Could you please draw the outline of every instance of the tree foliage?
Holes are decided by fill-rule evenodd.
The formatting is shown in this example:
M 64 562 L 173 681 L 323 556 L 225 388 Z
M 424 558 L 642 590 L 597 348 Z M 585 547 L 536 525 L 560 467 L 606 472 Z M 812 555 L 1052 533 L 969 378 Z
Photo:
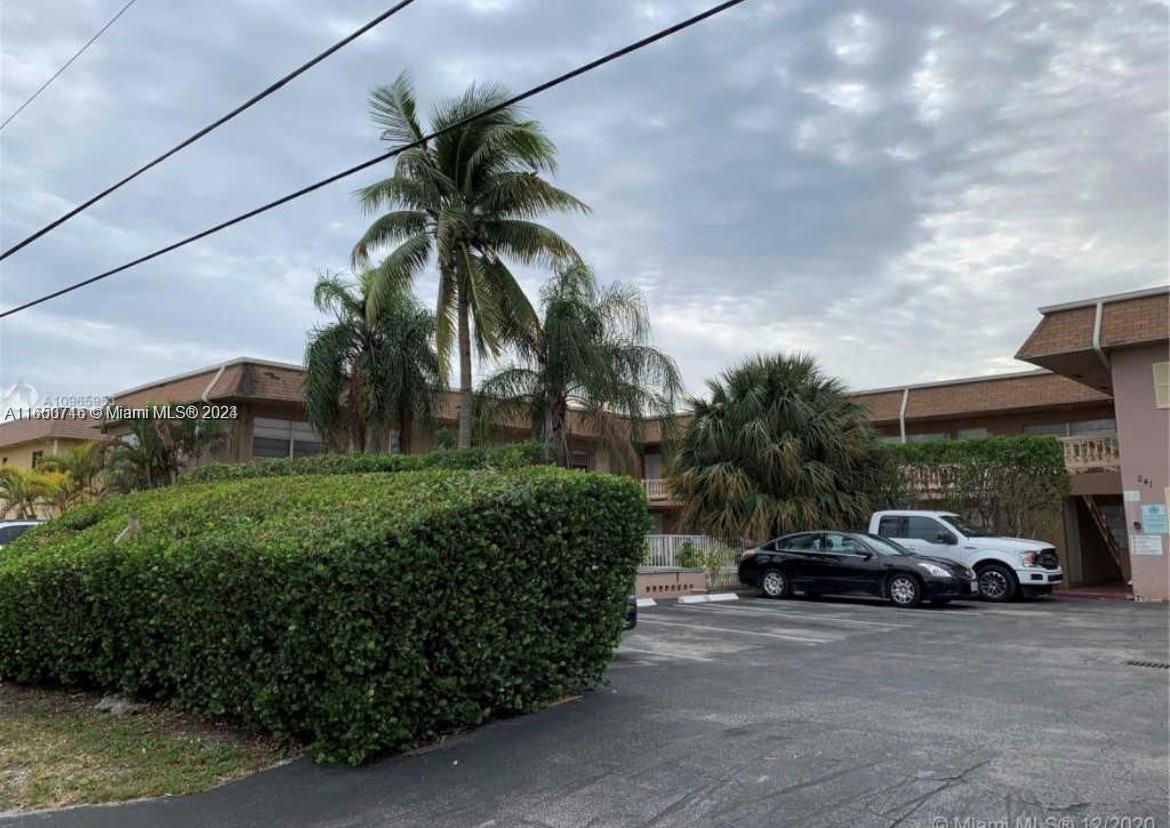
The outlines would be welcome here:
M 883 444 L 874 452 L 872 489 L 877 508 L 925 508 L 962 513 L 996 534 L 1024 537 L 1042 536 L 1051 531 L 1070 485 L 1061 444 L 1055 437 L 1038 435 L 1014 435 L 923 443 Z
M 398 429 L 401 451 L 409 452 L 415 421 L 431 419 L 434 398 L 439 382 L 439 362 L 432 343 L 435 327 L 434 316 L 419 305 L 406 285 L 397 285 L 395 290 L 385 290 L 375 312 L 369 313 L 369 299 L 376 278 L 372 271 L 364 271 L 355 285 L 335 275 L 321 275 L 314 289 L 314 302 L 319 311 L 333 313 L 334 321 L 311 331 L 306 349 L 304 389 L 307 418 L 335 450 L 384 451 L 388 430 Z
M 534 438 L 549 445 L 555 462 L 566 467 L 569 462 L 569 417 L 574 416 L 598 434 L 615 459 L 630 467 L 637 461 L 634 443 L 646 418 L 656 418 L 669 431 L 676 402 L 683 392 L 675 361 L 650 344 L 650 328 L 644 300 L 636 288 L 617 284 L 599 289 L 592 271 L 580 263 L 563 267 L 546 285 L 541 293 L 542 321 L 538 327 L 519 336 L 515 346 L 516 362 L 490 375 L 481 385 L 481 418 L 491 420 L 513 411 L 530 420 Z
M 453 343 L 458 343 L 460 379 L 459 446 L 470 445 L 474 402 L 471 373 L 472 346 L 482 355 L 497 354 L 520 333 L 535 329 L 537 316 L 506 262 L 542 267 L 580 257 L 567 241 L 535 220 L 549 212 L 586 211 L 584 203 L 549 183 L 543 176 L 554 171 L 556 149 L 536 121 L 525 118 L 517 107 L 506 107 L 465 124 L 461 122 L 508 99 L 508 92 L 494 85 L 473 85 L 459 98 L 441 103 L 432 114 L 430 131 L 451 130 L 396 157 L 394 175 L 358 191 L 363 209 L 378 215 L 353 250 L 354 266 L 368 266 L 379 251 L 389 251 L 375 268 L 375 277 L 367 302 L 368 314 L 376 316 L 383 303 L 416 278 L 433 258 L 438 264 L 439 286 L 436 314 L 436 344 L 444 376 Z M 396 148 L 421 140 L 425 135 L 411 81 L 404 72 L 390 85 L 376 88 L 371 95 L 371 117 L 382 130 L 381 139 Z
M 840 381 L 823 374 L 810 355 L 760 355 L 747 360 L 708 383 L 709 399 L 691 399 L 691 422 L 683 432 L 671 464 L 670 490 L 683 504 L 683 521 L 697 530 L 730 541 L 744 539 L 760 541 L 799 529 L 855 526 L 867 518 L 871 503 L 866 491 L 866 465 L 873 439 L 864 408 L 848 398 Z
M 106 456 L 104 478 L 109 489 L 119 493 L 168 486 L 175 482 L 181 469 L 194 464 L 223 444 L 226 436 L 219 421 L 198 418 L 165 416 L 161 412 L 166 405 L 143 405 L 150 415 L 126 420 L 127 432 L 114 438 Z

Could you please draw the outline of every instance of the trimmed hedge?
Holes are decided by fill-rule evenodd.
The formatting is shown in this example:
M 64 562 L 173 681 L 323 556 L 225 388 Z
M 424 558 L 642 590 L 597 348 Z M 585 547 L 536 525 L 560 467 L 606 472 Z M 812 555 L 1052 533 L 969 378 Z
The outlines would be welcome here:
M 294 459 L 265 459 L 242 463 L 214 463 L 200 466 L 184 472 L 179 479 L 179 483 L 203 483 L 217 481 L 296 475 L 423 471 L 429 469 L 511 469 L 551 463 L 548 446 L 534 441 L 499 446 L 443 449 L 415 455 L 380 453 L 329 453 Z
M 500 715 L 531 711 L 598 682 L 617 645 L 649 518 L 642 489 L 634 479 L 542 467 L 508 471 L 445 471 L 242 480 L 142 492 L 81 507 L 13 542 L 0 562 L 0 678 L 27 683 L 106 688 L 229 717 L 307 742 L 318 760 L 356 762 Z M 114 542 L 135 517 L 140 528 Z

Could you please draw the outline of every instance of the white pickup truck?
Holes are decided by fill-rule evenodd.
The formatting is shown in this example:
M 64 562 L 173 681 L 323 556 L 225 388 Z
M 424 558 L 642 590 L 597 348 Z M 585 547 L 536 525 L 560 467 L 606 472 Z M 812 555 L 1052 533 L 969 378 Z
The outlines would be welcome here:
M 893 540 L 914 552 L 955 561 L 974 570 L 977 574 L 981 598 L 991 601 L 1001 602 L 1010 600 L 1018 594 L 1029 595 L 1047 594 L 1064 579 L 1055 549 L 1051 544 L 1036 540 L 989 536 L 956 514 L 947 512 L 908 510 L 878 511 L 871 516 L 869 532 Z

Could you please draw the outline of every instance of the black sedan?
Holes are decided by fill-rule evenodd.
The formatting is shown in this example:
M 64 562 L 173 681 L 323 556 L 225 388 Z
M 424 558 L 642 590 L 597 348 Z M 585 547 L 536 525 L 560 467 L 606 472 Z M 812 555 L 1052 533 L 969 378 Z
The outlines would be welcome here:
M 913 607 L 925 600 L 933 604 L 944 604 L 955 598 L 975 598 L 979 593 L 974 571 L 954 562 L 915 554 L 887 538 L 863 533 L 828 531 L 793 533 L 743 553 L 739 565 L 740 582 L 761 588 L 765 596 L 771 598 L 789 597 L 794 590 L 813 596 L 828 593 L 865 593 L 889 599 L 898 606 Z

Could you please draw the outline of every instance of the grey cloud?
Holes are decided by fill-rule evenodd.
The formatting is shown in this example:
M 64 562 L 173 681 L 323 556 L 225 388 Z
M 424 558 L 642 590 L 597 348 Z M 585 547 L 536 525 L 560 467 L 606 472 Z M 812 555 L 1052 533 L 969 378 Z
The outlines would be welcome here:
M 636 282 L 647 291 L 659 341 L 678 357 L 691 388 L 747 353 L 781 347 L 810 350 L 857 387 L 1001 370 L 1034 321 L 1035 305 L 1153 284 L 1166 275 L 1166 7 L 1155 3 L 752 3 L 530 102 L 562 152 L 558 182 L 592 204 L 592 216 L 552 218 L 606 278 Z M 380 151 L 364 107 L 367 90 L 409 67 L 424 102 L 460 92 L 473 78 L 523 88 L 705 5 L 460 0 L 423 0 L 216 134 L 0 266 L 0 300 L 7 306 L 112 265 Z M 383 0 L 352 2 L 342 11 L 320 0 L 228 0 L 213 4 L 139 3 L 79 62 L 1 135 L 0 237 L 8 243 L 216 115 L 385 6 Z M 240 353 L 297 360 L 315 316 L 307 293 L 316 269 L 342 269 L 364 222 L 350 194 L 372 172 L 0 325 L 0 387 L 22 379 L 57 394 L 107 391 Z M 35 67 L 51 66 L 115 10 L 114 0 L 47 0 L 41 5 L 0 7 L 3 112 L 35 86 Z M 521 270 L 533 296 L 543 275 Z M 417 292 L 430 302 L 434 281 L 423 280 Z

